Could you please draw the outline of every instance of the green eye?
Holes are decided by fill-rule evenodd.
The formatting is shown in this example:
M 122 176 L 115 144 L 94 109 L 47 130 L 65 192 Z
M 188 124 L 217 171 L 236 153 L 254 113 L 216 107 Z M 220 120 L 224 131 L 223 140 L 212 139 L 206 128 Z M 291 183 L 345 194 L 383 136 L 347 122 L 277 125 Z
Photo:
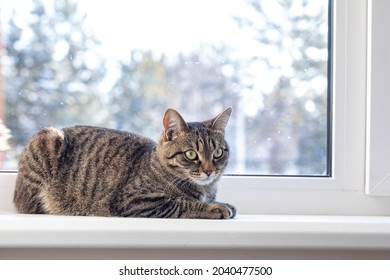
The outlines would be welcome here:
M 194 160 L 198 158 L 198 157 L 197 153 L 193 150 L 189 150 L 185 152 L 185 157 L 190 160 Z
M 213 156 L 215 159 L 218 159 L 222 157 L 223 155 L 223 150 L 222 148 L 218 148 L 218 149 L 214 151 Z

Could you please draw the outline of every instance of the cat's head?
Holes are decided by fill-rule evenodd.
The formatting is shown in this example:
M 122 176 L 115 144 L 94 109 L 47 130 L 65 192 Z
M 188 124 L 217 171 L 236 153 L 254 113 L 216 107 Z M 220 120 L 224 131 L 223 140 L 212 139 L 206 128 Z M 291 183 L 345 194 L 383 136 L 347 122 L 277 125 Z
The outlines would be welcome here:
M 225 128 L 228 122 L 232 109 L 229 107 L 213 119 L 202 122 L 185 122 L 181 115 L 176 111 L 172 109 L 168 109 L 165 113 L 163 119 L 163 125 L 164 129 L 160 138 L 157 149 L 159 157 L 171 173 L 183 179 L 189 180 L 198 185 L 209 185 L 215 182 L 222 174 L 228 162 L 229 154 L 229 147 L 224 137 L 225 133 Z

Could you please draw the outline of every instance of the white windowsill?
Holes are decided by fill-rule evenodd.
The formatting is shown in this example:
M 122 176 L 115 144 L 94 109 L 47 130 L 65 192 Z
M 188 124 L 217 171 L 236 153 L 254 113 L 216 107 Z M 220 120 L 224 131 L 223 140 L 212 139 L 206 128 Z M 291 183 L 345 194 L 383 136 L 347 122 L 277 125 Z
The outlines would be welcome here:
M 234 220 L 216 220 L 145 219 L 123 218 L 88 217 L 73 217 L 42 215 L 25 215 L 0 213 L 0 248 L 110 248 L 143 249 L 328 249 L 347 250 L 351 249 L 364 250 L 390 250 L 390 217 L 378 217 L 360 216 L 356 217 L 338 216 L 298 216 L 276 215 L 240 215 Z

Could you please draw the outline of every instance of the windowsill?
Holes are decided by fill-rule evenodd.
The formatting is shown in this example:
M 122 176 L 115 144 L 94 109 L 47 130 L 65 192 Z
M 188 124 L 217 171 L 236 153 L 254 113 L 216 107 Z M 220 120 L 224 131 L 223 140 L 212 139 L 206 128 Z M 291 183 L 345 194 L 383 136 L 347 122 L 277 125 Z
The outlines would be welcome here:
M 312 249 L 345 250 L 353 249 L 360 250 L 390 250 L 390 217 L 380 217 L 358 216 L 353 217 L 341 216 L 299 216 L 277 215 L 240 215 L 232 220 L 191 220 L 157 219 L 114 218 L 96 217 L 74 217 L 39 215 L 8 214 L 0 214 L 0 248 L 97 248 L 146 249 L 274 249 Z

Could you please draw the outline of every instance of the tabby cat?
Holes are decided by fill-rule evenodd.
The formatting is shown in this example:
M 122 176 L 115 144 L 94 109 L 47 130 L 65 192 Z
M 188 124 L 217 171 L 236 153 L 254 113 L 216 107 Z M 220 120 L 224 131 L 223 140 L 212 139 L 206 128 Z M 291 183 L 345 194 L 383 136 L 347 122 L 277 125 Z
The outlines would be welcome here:
M 229 204 L 215 201 L 217 188 L 216 184 L 228 163 L 229 147 L 224 138 L 224 132 L 231 113 L 230 107 L 213 119 L 207 121 L 186 123 L 178 112 L 172 109 L 166 111 L 163 118 L 163 131 L 157 143 L 147 138 L 129 132 L 90 126 L 76 126 L 62 129 L 46 128 L 36 134 L 26 146 L 21 154 L 14 198 L 17 210 L 21 213 L 67 215 L 173 218 L 227 219 L 236 216 L 236 208 Z

